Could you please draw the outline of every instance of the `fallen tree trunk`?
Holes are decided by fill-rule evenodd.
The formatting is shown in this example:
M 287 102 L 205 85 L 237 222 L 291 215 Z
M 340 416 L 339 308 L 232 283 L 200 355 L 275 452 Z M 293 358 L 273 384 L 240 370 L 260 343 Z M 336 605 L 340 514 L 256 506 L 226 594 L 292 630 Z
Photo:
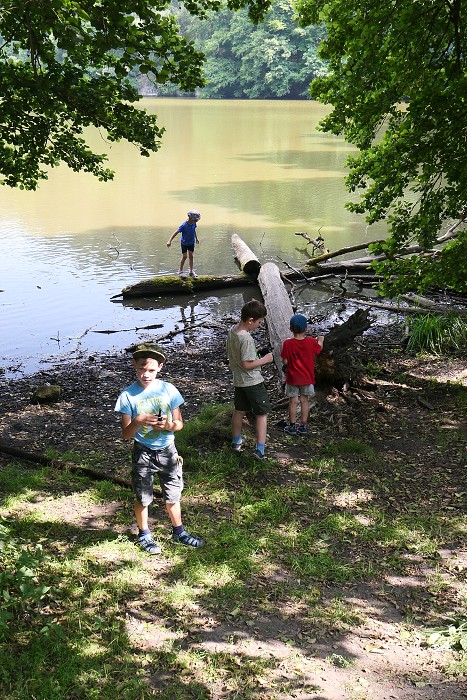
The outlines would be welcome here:
M 239 265 L 242 272 L 256 280 L 258 276 L 261 266 L 261 264 L 256 256 L 238 234 L 233 234 L 231 238 L 232 245 L 234 249 L 235 257 Z
M 250 278 L 242 274 L 243 275 L 209 276 L 201 276 L 194 278 L 188 276 L 181 278 L 175 275 L 171 275 L 143 280 L 132 285 L 125 287 L 122 292 L 111 297 L 112 300 L 120 298 L 153 297 L 169 294 L 183 294 L 188 295 L 193 293 L 225 288 L 246 286 L 254 283 Z
M 5 443 L 0 442 L 0 452 L 19 458 L 23 460 L 44 466 L 66 470 L 76 473 L 85 475 L 95 480 L 104 481 L 108 481 L 127 488 L 132 489 L 131 481 L 110 474 L 92 469 L 88 467 L 80 466 L 70 462 L 48 457 L 39 453 L 32 453 Z
M 268 262 L 261 266 L 258 281 L 267 311 L 267 323 L 268 333 L 276 367 L 283 380 L 282 363 L 280 355 L 282 345 L 285 339 L 291 336 L 289 325 L 290 319 L 294 312 L 290 299 L 281 277 L 281 273 L 278 267 L 274 263 Z

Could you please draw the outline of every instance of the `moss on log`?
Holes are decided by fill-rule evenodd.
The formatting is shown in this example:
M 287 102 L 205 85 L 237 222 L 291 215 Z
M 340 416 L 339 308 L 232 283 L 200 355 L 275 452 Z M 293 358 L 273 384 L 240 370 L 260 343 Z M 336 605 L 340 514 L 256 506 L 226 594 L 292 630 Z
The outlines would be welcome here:
M 166 294 L 189 294 L 227 287 L 238 287 L 252 284 L 252 281 L 244 275 L 212 276 L 200 276 L 196 278 L 188 277 L 180 277 L 177 275 L 169 275 L 155 277 L 141 281 L 126 287 L 122 290 L 121 294 L 115 295 L 112 299 L 120 297 L 126 298 L 147 296 L 154 297 Z

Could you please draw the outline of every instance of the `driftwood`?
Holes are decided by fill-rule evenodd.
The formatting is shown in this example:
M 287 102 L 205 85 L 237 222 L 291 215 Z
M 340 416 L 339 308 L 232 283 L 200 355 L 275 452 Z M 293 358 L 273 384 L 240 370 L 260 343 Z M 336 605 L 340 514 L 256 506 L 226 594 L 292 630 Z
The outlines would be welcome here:
M 122 292 L 111 297 L 112 301 L 119 298 L 151 297 L 155 297 L 168 294 L 180 294 L 189 295 L 198 292 L 208 291 L 216 289 L 244 286 L 255 283 L 246 276 L 241 274 L 239 275 L 211 276 L 200 276 L 196 278 L 187 277 L 181 278 L 175 275 L 169 275 L 161 277 L 155 277 L 138 282 L 123 289 Z
M 237 234 L 233 234 L 231 238 L 232 245 L 234 249 L 235 257 L 240 267 L 241 271 L 256 280 L 258 276 L 261 266 L 261 264 L 256 256 L 242 239 Z
M 32 453 L 0 441 L 0 452 L 19 458 L 23 460 L 44 466 L 65 470 L 80 474 L 84 474 L 94 480 L 103 481 L 109 481 L 118 485 L 131 489 L 132 486 L 130 481 L 110 474 L 102 471 L 98 471 L 88 467 L 80 466 L 70 462 L 48 457 L 43 454 L 37 453 Z
M 290 319 L 294 312 L 288 295 L 282 280 L 279 268 L 274 263 L 268 262 L 261 266 L 258 281 L 267 311 L 267 323 L 268 333 L 276 367 L 282 378 L 282 361 L 280 355 L 282 345 L 285 339 L 291 336 L 289 325 Z

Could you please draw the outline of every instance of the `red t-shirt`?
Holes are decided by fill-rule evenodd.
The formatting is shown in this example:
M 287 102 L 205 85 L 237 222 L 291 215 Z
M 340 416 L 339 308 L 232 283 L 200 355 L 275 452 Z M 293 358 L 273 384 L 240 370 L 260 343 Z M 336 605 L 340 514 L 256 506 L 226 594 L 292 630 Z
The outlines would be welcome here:
M 283 344 L 281 352 L 281 357 L 287 361 L 286 380 L 287 384 L 298 386 L 303 386 L 311 384 L 315 385 L 314 366 L 314 357 L 321 353 L 321 346 L 315 338 L 310 337 L 306 337 L 301 340 L 294 338 L 286 339 Z

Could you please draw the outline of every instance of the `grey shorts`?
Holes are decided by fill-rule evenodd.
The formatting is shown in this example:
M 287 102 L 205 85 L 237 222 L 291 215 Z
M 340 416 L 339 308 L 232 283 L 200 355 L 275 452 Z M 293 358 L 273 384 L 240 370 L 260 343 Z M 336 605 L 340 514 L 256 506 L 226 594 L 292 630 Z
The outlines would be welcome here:
M 151 450 L 135 440 L 132 451 L 132 485 L 137 502 L 144 506 L 148 506 L 153 500 L 154 474 L 157 474 L 165 503 L 175 503 L 180 501 L 183 485 L 182 460 L 179 456 L 174 443 L 160 450 Z
M 236 410 L 246 412 L 251 411 L 255 416 L 269 414 L 271 407 L 266 389 L 264 383 L 262 382 L 253 386 L 241 387 L 235 386 L 234 395 L 234 406 Z
M 314 385 L 310 384 L 311 385 L 303 385 L 299 386 L 297 385 L 293 385 L 285 384 L 285 396 L 289 398 L 294 397 L 298 397 L 299 395 L 303 395 L 312 396 L 315 392 Z

